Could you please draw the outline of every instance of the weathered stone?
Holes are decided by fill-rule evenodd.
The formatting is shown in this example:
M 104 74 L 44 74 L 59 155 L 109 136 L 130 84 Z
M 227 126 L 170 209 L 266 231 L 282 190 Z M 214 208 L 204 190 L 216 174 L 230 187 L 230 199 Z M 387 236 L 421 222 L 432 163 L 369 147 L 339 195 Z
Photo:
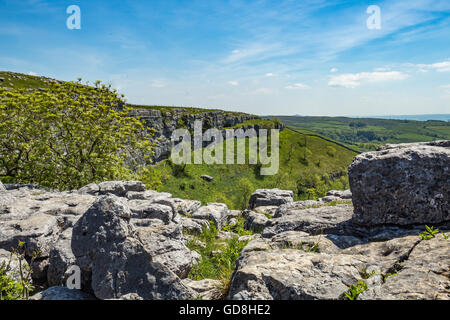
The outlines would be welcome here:
M 205 206 L 201 207 L 193 213 L 192 218 L 195 219 L 199 219 L 212 221 L 218 229 L 221 229 L 226 223 L 229 210 L 225 204 L 217 203 L 209 203 Z
M 277 208 L 273 214 L 273 218 L 278 218 L 284 215 L 293 210 L 300 210 L 323 204 L 322 202 L 313 200 L 306 200 L 302 201 L 298 201 L 284 204 L 278 207 Z
M 342 199 L 346 199 L 351 200 L 352 198 L 352 194 L 350 190 L 329 190 L 326 195 L 329 196 L 334 196 Z
M 405 259 L 419 242 L 420 241 L 418 235 L 401 237 L 387 241 L 362 243 L 354 245 L 342 250 L 342 254 L 357 255 L 362 255 L 369 257 L 378 262 L 382 272 L 386 273 L 394 264 Z
M 49 252 L 53 243 L 56 239 L 59 230 L 57 225 L 57 221 L 56 217 L 44 214 L 36 214 L 22 220 L 15 220 L 5 221 L 0 224 L 0 248 L 7 250 L 13 250 L 17 249 L 20 241 L 24 242 L 24 247 L 28 256 L 31 257 L 34 251 L 38 250 L 40 258 L 49 256 Z
M 261 206 L 253 209 L 254 212 L 266 215 L 273 216 L 277 210 L 278 208 L 278 206 Z
M 335 206 L 326 206 L 301 210 L 291 210 L 281 217 L 268 220 L 267 224 L 262 234 L 263 237 L 267 237 L 269 238 L 279 233 L 286 231 L 303 231 L 314 235 L 323 233 L 326 234 L 334 234 L 341 235 L 346 233 L 346 229 L 350 227 L 349 224 L 353 214 L 353 207 L 349 205 L 339 205 Z
M 181 220 L 182 227 L 190 234 L 201 234 L 202 232 L 205 228 L 209 228 L 209 221 L 205 220 L 198 219 L 194 219 L 182 217 Z
M 208 175 L 202 175 L 201 178 L 202 179 L 208 182 L 212 182 L 214 179 L 214 178 Z
M 47 289 L 30 297 L 31 300 L 96 300 L 94 297 L 86 293 L 76 289 L 69 289 L 66 287 L 59 286 L 55 286 Z
M 244 228 L 248 230 L 250 230 L 257 233 L 261 233 L 264 229 L 268 223 L 269 219 L 263 214 L 250 211 L 250 212 L 246 214 L 246 219 L 244 224 Z
M 98 185 L 99 184 L 91 183 L 79 189 L 78 188 L 78 193 L 83 194 L 97 195 L 98 194 L 100 189 Z
M 321 202 L 326 203 L 337 201 L 343 200 L 339 197 L 335 196 L 327 196 L 317 199 Z
M 6 191 L 6 189 L 0 180 L 0 191 Z
M 192 291 L 183 285 L 178 277 L 164 265 L 157 262 L 153 262 L 153 258 L 139 239 L 134 226 L 130 223 L 131 211 L 128 207 L 125 200 L 112 195 L 101 196 L 74 226 L 72 238 L 72 250 L 76 258 L 76 264 L 82 268 L 83 273 L 92 275 L 91 288 L 98 299 L 110 299 L 119 298 L 124 295 L 134 293 L 145 299 L 188 299 L 193 296 Z
M 281 190 L 276 188 L 274 189 L 259 189 L 254 192 L 251 196 L 249 202 L 249 209 L 253 209 L 260 206 L 278 206 L 287 203 L 293 202 L 293 192 L 290 190 Z
M 399 270 L 393 275 L 388 277 L 385 282 L 362 293 L 358 298 L 362 300 L 450 300 L 450 255 L 449 244 L 450 240 L 446 240 L 442 235 L 438 235 L 436 238 L 421 242 L 415 246 L 399 267 Z
M 282 249 L 284 248 L 301 250 L 307 252 L 327 253 L 331 254 L 335 254 L 341 251 L 333 242 L 326 238 L 326 236 L 322 235 L 311 236 L 305 232 L 297 231 L 289 231 L 278 234 L 271 238 L 271 242 L 277 247 Z
M 131 200 L 127 203 L 132 212 L 132 218 L 143 219 L 158 219 L 162 221 L 166 224 L 168 224 L 172 221 L 174 217 L 174 213 L 171 207 L 165 205 L 154 203 L 150 200 Z
M 187 278 L 182 280 L 183 284 L 193 290 L 197 295 L 196 299 L 209 300 L 215 300 L 220 299 L 223 294 L 221 289 L 223 285 L 220 280 L 205 279 L 198 281 L 191 280 Z
M 361 256 L 337 255 L 332 255 L 320 253 L 306 253 L 300 250 L 284 249 L 286 250 L 252 251 L 241 254 L 237 262 L 237 266 L 231 282 L 228 298 L 235 300 L 259 300 L 263 299 L 290 300 L 340 299 L 349 286 L 361 280 L 360 272 L 367 264 L 365 257 Z
M 353 204 L 355 208 L 354 221 L 363 225 L 372 225 L 393 224 L 400 225 L 423 224 L 437 224 L 450 220 L 450 147 L 431 145 L 422 143 L 390 146 L 385 147 L 380 151 L 364 153 L 356 157 L 349 169 L 349 179 L 352 192 Z
M 124 198 L 129 191 L 141 192 L 145 191 L 145 186 L 142 182 L 136 181 L 107 181 L 99 184 L 99 195 L 109 194 L 113 194 Z
M 49 286 L 60 286 L 65 285 L 68 277 L 69 276 L 66 272 L 71 266 L 75 264 L 76 259 L 72 251 L 71 246 L 72 229 L 68 229 L 61 234 L 58 240 L 53 247 L 50 252 L 49 261 L 49 267 L 47 273 L 47 282 Z
M 146 228 L 138 228 L 137 232 L 137 236 L 152 257 L 152 261 L 161 263 L 181 278 L 186 278 L 195 261 L 192 253 L 185 245 L 185 240 L 182 231 L 182 226 L 178 224 L 173 224 L 166 226 L 161 226 Z
M 171 207 L 174 213 L 174 218 L 175 218 L 179 215 L 190 215 L 192 214 L 201 207 L 201 202 L 196 200 L 191 200 L 175 198 L 162 198 L 162 197 L 157 199 L 153 199 L 153 202 L 160 204 L 166 205 Z
M 169 193 L 163 193 L 157 192 L 153 190 L 147 190 L 143 192 L 131 191 L 127 192 L 126 197 L 131 200 L 151 200 L 155 201 L 159 199 L 165 199 L 170 198 L 173 196 Z

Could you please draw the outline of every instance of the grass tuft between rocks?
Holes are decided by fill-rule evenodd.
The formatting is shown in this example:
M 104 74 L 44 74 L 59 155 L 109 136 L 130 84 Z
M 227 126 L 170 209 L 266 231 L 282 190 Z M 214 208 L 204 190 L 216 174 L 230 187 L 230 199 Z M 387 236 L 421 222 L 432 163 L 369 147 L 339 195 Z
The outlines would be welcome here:
M 230 239 L 218 239 L 219 231 L 211 222 L 210 228 L 204 228 L 202 233 L 191 238 L 186 245 L 190 250 L 194 250 L 200 254 L 201 258 L 199 263 L 195 264 L 189 273 L 188 277 L 193 280 L 213 279 L 222 281 L 221 291 L 223 298 L 228 291 L 232 275 L 236 265 L 236 262 L 242 249 L 247 245 L 248 241 L 240 241 L 237 236 Z

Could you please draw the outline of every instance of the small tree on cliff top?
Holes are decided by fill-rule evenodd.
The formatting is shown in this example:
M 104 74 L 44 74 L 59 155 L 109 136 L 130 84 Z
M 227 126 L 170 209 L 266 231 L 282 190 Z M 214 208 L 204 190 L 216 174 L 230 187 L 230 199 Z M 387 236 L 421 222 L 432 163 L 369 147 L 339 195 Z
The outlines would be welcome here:
M 109 86 L 96 82 L 94 87 L 83 85 L 80 80 L 77 82 L 51 83 L 49 89 L 32 91 L 21 89 L 10 91 L 0 88 L 0 181 L 19 183 L 34 183 L 49 187 L 63 189 L 78 188 L 89 183 L 115 179 L 131 179 L 148 163 L 152 150 L 152 145 L 149 139 L 152 133 L 147 131 L 139 120 L 129 116 L 129 110 L 120 96 Z

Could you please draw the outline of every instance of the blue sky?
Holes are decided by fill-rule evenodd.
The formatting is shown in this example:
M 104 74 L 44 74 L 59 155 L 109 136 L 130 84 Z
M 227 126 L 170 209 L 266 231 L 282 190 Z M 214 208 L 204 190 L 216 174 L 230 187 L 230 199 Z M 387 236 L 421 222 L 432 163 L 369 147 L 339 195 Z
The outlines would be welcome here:
M 90 81 L 101 80 L 111 84 L 126 95 L 128 102 L 142 104 L 211 107 L 261 114 L 344 115 L 380 115 L 450 113 L 450 0 L 347 1 L 295 0 L 257 1 L 245 0 L 107 0 L 60 1 L 26 0 L 0 0 L 0 69 L 48 76 L 64 80 L 74 80 L 80 77 Z M 66 8 L 77 4 L 81 10 L 81 30 L 68 30 Z M 369 29 L 365 23 L 370 16 L 366 11 L 369 5 L 377 5 L 381 10 L 381 29 Z

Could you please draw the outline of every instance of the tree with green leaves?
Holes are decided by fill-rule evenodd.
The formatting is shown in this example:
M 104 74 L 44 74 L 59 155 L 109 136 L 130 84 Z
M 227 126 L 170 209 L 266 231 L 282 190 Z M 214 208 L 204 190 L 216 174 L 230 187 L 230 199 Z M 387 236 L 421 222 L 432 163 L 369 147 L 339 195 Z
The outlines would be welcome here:
M 50 82 L 48 89 L 31 91 L 24 89 L 6 90 L 0 88 L 0 179 L 5 182 L 20 183 L 33 183 L 53 188 L 66 189 L 78 188 L 89 183 L 107 180 L 135 178 L 139 173 L 149 163 L 153 148 L 150 139 L 153 132 L 146 129 L 138 119 L 131 117 L 123 99 L 114 89 L 97 81 L 94 86 L 83 85 L 80 78 L 78 82 Z

